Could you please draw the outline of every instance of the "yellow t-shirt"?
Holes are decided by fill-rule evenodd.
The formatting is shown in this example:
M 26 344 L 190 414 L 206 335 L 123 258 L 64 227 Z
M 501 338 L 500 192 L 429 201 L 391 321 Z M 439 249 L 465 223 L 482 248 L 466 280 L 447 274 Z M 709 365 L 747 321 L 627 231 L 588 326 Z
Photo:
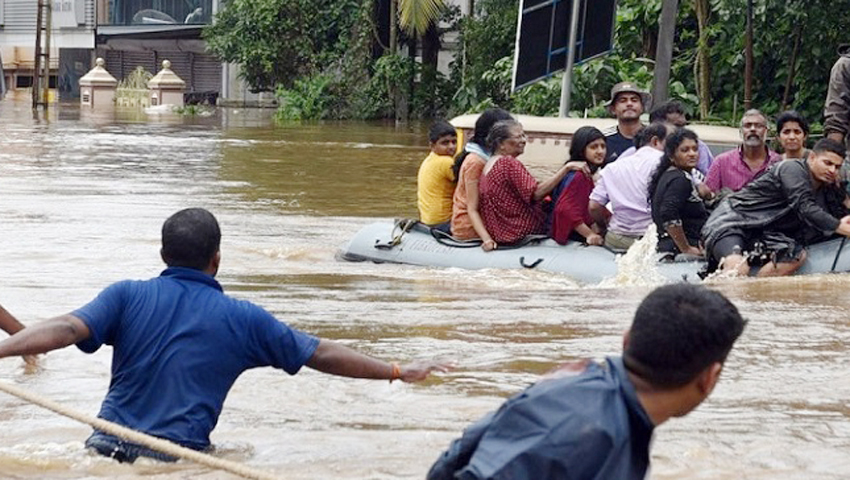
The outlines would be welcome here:
M 431 226 L 449 221 L 452 214 L 452 202 L 455 186 L 452 168 L 454 161 L 453 157 L 436 155 L 432 151 L 422 163 L 418 172 L 418 206 L 421 222 Z

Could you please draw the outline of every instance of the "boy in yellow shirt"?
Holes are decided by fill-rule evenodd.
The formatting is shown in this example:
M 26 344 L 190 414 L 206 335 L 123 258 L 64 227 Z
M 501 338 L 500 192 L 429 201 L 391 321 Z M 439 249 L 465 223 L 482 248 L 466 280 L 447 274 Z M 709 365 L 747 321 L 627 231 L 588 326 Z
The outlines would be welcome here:
M 438 121 L 432 125 L 429 131 L 429 139 L 431 152 L 421 164 L 418 174 L 418 186 L 417 191 L 420 222 L 430 226 L 436 226 L 449 222 L 452 214 L 452 203 L 456 180 L 452 168 L 457 146 L 457 134 L 453 126 L 445 121 Z

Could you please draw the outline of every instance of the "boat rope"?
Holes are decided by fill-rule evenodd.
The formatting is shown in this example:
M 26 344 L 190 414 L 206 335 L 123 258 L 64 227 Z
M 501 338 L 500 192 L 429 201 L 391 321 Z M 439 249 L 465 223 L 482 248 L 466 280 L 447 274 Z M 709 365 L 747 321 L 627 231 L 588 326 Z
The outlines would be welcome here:
M 392 237 L 388 242 L 380 242 L 380 240 L 376 240 L 374 247 L 383 250 L 389 250 L 400 244 L 404 235 L 415 227 L 419 222 L 413 219 L 396 219 L 391 233 Z
M 830 270 L 830 273 L 834 273 L 840 256 L 846 242 L 847 238 L 848 237 L 844 236 L 841 241 L 835 257 Z
M 450 247 L 461 248 L 467 248 L 480 247 L 483 243 L 480 239 L 466 240 L 459 240 L 455 238 L 450 234 L 435 228 L 430 228 L 429 231 L 433 238 L 439 243 Z
M 271 480 L 280 478 L 270 473 L 255 469 L 239 463 L 227 460 L 181 446 L 169 441 L 145 434 L 100 418 L 90 416 L 71 409 L 51 400 L 4 382 L 0 382 L 0 390 L 11 395 L 27 401 L 59 414 L 89 425 L 96 429 L 158 451 L 216 469 L 226 471 L 245 478 L 259 480 Z

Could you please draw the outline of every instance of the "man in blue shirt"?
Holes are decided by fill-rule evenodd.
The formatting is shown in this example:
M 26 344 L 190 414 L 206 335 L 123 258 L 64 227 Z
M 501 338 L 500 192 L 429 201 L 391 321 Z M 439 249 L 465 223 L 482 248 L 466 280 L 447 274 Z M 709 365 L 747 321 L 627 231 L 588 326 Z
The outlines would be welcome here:
M 527 479 L 644 479 L 649 465 L 649 449 L 653 429 L 670 418 L 685 415 L 695 408 L 710 394 L 718 380 L 725 359 L 746 324 L 735 307 L 719 293 L 697 286 L 684 283 L 657 288 L 640 304 L 629 332 L 625 336 L 623 357 L 609 357 L 602 365 L 588 361 L 574 363 L 556 370 L 542 380 L 506 402 L 502 407 L 468 428 L 435 463 L 428 475 L 428 480 Z
M 215 278 L 220 262 L 220 229 L 215 217 L 205 209 L 184 209 L 170 217 L 163 225 L 161 257 L 168 267 L 159 277 L 144 281 L 122 281 L 108 287 L 89 304 L 73 312 L 24 329 L 0 343 L 0 357 L 42 353 L 74 344 L 85 353 L 92 353 L 105 344 L 114 346 L 110 387 L 98 417 L 197 450 L 210 448 L 209 435 L 216 424 L 228 391 L 241 373 L 251 368 L 273 366 L 294 375 L 304 365 L 326 373 L 350 377 L 411 381 L 422 381 L 432 370 L 445 370 L 443 365 L 431 362 L 420 362 L 402 366 L 373 359 L 333 342 L 322 340 L 289 327 L 258 306 L 226 296 Z M 139 455 L 172 462 L 175 458 L 95 430 L 85 446 L 122 461 L 133 462 Z

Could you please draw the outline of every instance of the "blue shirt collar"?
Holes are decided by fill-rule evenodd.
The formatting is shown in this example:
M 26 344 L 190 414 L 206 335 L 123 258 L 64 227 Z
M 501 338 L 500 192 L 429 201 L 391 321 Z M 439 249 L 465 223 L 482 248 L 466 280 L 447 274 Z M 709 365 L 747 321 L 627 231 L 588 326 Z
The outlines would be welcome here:
M 197 282 L 205 284 L 218 290 L 223 292 L 223 289 L 213 276 L 207 274 L 199 270 L 183 267 L 168 267 L 161 273 L 160 277 L 169 277 L 177 279 Z
M 614 376 L 618 377 L 621 390 L 626 401 L 628 407 L 648 430 L 649 435 L 654 428 L 654 424 L 639 401 L 636 390 L 629 378 L 622 357 L 608 357 L 606 360 Z

